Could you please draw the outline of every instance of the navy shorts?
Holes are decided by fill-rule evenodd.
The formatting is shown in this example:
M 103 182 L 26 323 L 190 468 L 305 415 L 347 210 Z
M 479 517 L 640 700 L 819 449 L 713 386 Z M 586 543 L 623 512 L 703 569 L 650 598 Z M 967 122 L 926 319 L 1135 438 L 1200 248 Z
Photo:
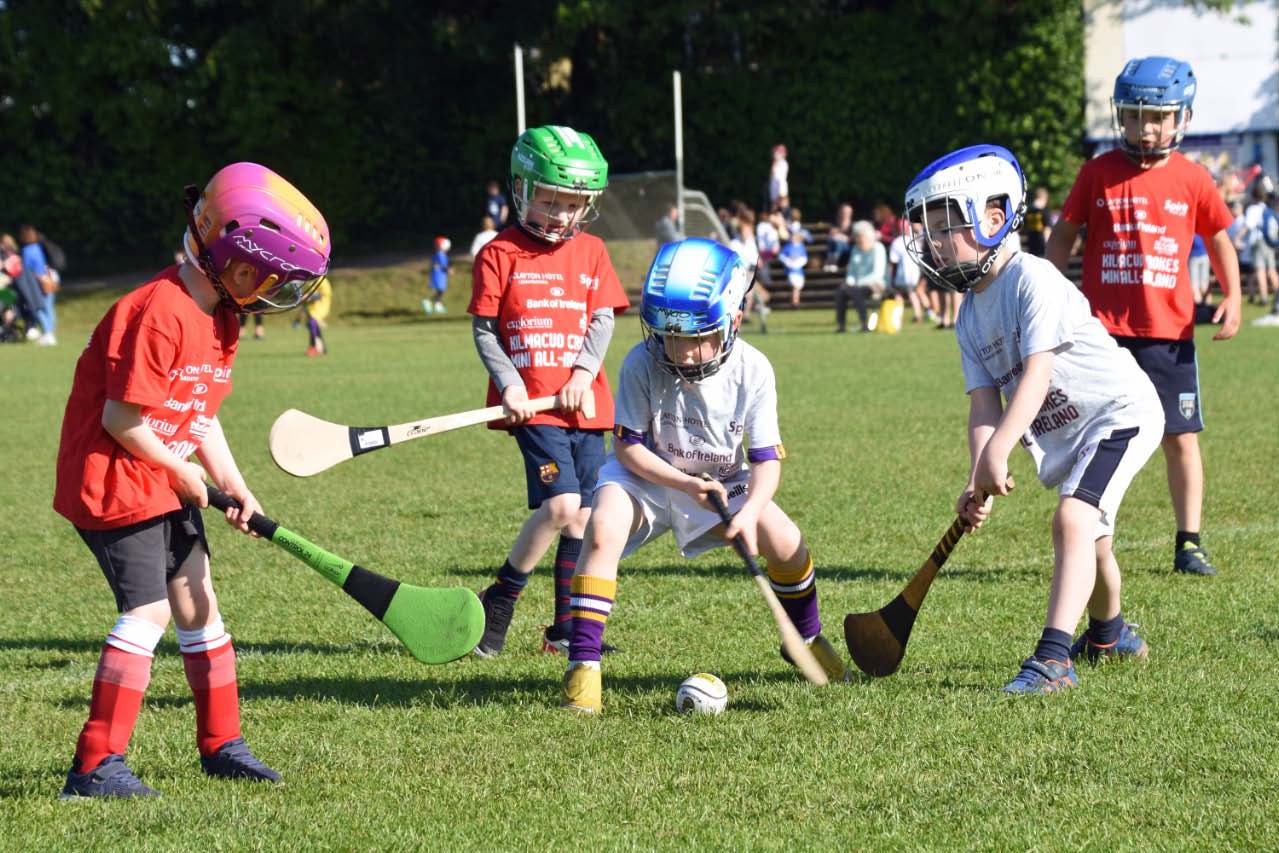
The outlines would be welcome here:
M 1184 340 L 1153 339 L 1115 336 L 1116 343 L 1131 352 L 1137 363 L 1150 378 L 1159 396 L 1165 414 L 1165 434 L 1197 433 L 1203 430 L 1196 351 L 1194 339 Z
M 76 529 L 97 560 L 102 571 L 115 596 L 118 611 L 122 613 L 140 606 L 167 599 L 167 586 L 198 543 L 208 553 L 208 545 L 199 507 L 184 506 L 178 510 L 128 526 L 107 530 Z
M 583 496 L 583 504 L 588 505 L 596 485 L 599 470 L 606 457 L 603 430 L 584 430 L 547 425 L 534 425 L 516 428 L 512 432 L 520 447 L 525 463 L 529 509 L 536 509 L 547 499 L 560 494 L 577 494 Z

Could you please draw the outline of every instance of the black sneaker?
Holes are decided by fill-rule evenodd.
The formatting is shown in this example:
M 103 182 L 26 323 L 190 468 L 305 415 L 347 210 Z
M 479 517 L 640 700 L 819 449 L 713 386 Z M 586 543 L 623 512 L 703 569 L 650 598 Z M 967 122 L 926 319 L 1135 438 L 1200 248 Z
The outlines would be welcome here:
M 1217 575 L 1217 569 L 1209 561 L 1208 553 L 1201 547 L 1186 541 L 1180 550 L 1175 553 L 1174 568 L 1176 572 L 1205 576 L 1213 576 Z
M 280 781 L 281 775 L 266 765 L 252 753 L 243 738 L 236 738 L 223 744 L 214 755 L 201 758 L 201 764 L 205 773 L 210 776 L 231 779 L 245 779 L 261 782 L 267 781 L 274 782 Z
M 543 626 L 541 652 L 548 654 L 568 654 L 571 637 L 571 630 L 557 626 Z M 605 642 L 601 642 L 601 654 L 605 655 L 617 652 L 618 648 Z
M 473 651 L 476 656 L 483 658 L 491 658 L 500 654 L 504 648 L 505 640 L 515 608 L 515 600 L 502 595 L 490 596 L 491 586 L 479 596 L 485 612 L 485 628 L 481 639 Z
M 79 758 L 74 759 L 59 800 L 68 800 L 103 797 L 116 798 L 158 797 L 160 793 L 141 782 L 125 763 L 123 755 L 113 753 L 104 759 L 89 773 L 79 773 Z

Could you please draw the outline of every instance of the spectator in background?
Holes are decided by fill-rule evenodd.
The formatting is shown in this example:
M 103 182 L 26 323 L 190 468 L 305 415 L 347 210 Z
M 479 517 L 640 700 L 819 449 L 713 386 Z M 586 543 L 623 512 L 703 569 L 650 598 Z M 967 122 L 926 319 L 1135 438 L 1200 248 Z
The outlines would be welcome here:
M 717 215 L 721 225 L 730 242 L 738 238 L 739 234 L 737 218 L 728 207 L 720 207 L 717 211 Z
M 748 206 L 739 202 L 736 208 L 736 217 L 738 225 L 738 237 L 732 240 L 729 245 L 751 271 L 753 284 L 747 296 L 746 305 L 743 316 L 743 323 L 749 323 L 752 309 L 758 307 L 762 333 L 767 333 L 766 317 L 770 309 L 767 307 L 768 291 L 762 283 L 759 274 L 760 259 L 755 229 L 755 214 Z
M 912 322 L 917 324 L 922 322 L 922 304 L 919 285 L 920 281 L 920 268 L 906 248 L 905 228 L 913 228 L 917 242 L 923 229 L 922 224 L 907 222 L 902 231 L 894 240 L 887 251 L 888 271 L 887 276 L 890 294 L 900 297 L 911 305 L 913 316 Z
M 854 209 L 850 204 L 842 203 L 837 209 L 834 221 L 828 232 L 825 261 L 823 269 L 827 272 L 834 272 L 846 264 L 851 248 Z
M 1031 202 L 1026 211 L 1020 233 L 1024 235 L 1023 249 L 1029 253 L 1040 257 L 1044 256 L 1047 242 L 1051 232 L 1048 189 L 1041 186 L 1036 188 Z
M 509 215 L 509 207 L 497 181 L 488 181 L 486 188 L 485 215 L 492 219 L 496 229 L 500 230 L 506 225 Z
M 848 301 L 852 302 L 859 316 L 860 332 L 869 332 L 867 302 L 873 294 L 882 293 L 885 287 L 886 261 L 887 254 L 884 245 L 879 241 L 876 229 L 870 221 L 860 220 L 853 225 L 853 244 L 844 283 L 835 293 L 837 333 L 846 333 L 846 314 Z
M 883 244 L 886 250 L 901 232 L 897 219 L 892 207 L 885 203 L 881 202 L 876 204 L 873 210 L 874 227 L 877 233 L 877 239 Z
M 11 234 L 2 234 L 0 238 L 0 262 L 11 279 L 11 285 L 16 295 L 15 308 L 25 327 L 25 333 L 28 340 L 35 341 L 41 337 L 41 331 L 39 313 L 43 304 L 44 296 L 38 281 L 24 267 L 20 248 Z
M 19 240 L 22 245 L 21 253 L 24 270 L 34 277 L 38 284 L 44 298 L 36 311 L 38 321 L 43 333 L 35 340 L 38 345 L 52 346 L 56 344 L 55 330 L 56 326 L 56 294 L 60 287 L 60 280 L 57 272 L 49 266 L 37 229 L 32 224 L 23 224 L 19 230 Z
M 772 283 L 770 265 L 772 260 L 777 257 L 780 252 L 783 241 L 787 238 L 786 225 L 775 212 L 763 217 L 756 227 L 755 233 L 758 250 L 757 275 L 759 280 L 767 288 L 771 288 Z M 779 230 L 779 221 L 781 226 Z
M 1189 255 L 1188 266 L 1191 284 L 1196 304 L 1211 305 L 1210 278 L 1211 269 L 1210 260 L 1205 243 L 1197 233 L 1193 239 Z
M 483 247 L 489 242 L 497 236 L 496 223 L 493 217 L 486 215 L 482 218 L 481 229 L 474 237 L 470 247 L 470 259 L 473 261 Z
M 1241 285 L 1252 280 L 1254 270 L 1252 256 L 1249 243 L 1243 203 L 1237 199 L 1229 202 L 1229 210 L 1232 217 L 1232 222 L 1227 229 L 1227 234 L 1238 256 L 1238 262 Z M 1249 303 L 1255 302 L 1255 295 L 1249 293 Z
M 768 188 L 769 213 L 779 208 L 780 201 L 785 197 L 789 197 L 787 149 L 783 143 L 773 146 Z
M 1279 275 L 1276 271 L 1276 252 L 1265 239 L 1265 229 L 1268 209 L 1265 182 L 1256 179 L 1249 194 L 1251 200 L 1243 214 L 1246 231 L 1244 236 L 1252 262 L 1253 272 L 1249 301 L 1253 302 L 1253 294 L 1259 303 L 1267 304 L 1271 292 L 1279 294 Z
M 797 232 L 801 235 L 805 245 L 811 243 L 813 239 L 811 232 L 803 225 L 802 216 L 802 211 L 798 208 L 791 208 L 788 218 L 788 226 L 792 235 Z
M 422 300 L 422 308 L 427 315 L 448 313 L 442 298 L 448 286 L 450 260 L 448 254 L 451 248 L 451 241 L 445 236 L 437 236 L 434 243 L 435 249 L 432 259 L 430 279 L 431 298 Z
M 801 299 L 801 293 L 805 284 L 805 268 L 808 262 L 808 256 L 802 231 L 794 230 L 790 232 L 790 239 L 781 250 L 779 256 L 787 272 L 788 283 L 791 289 L 791 305 L 799 306 Z
M 679 215 L 679 207 L 672 204 L 665 213 L 655 222 L 655 234 L 659 251 L 662 246 L 684 240 Z

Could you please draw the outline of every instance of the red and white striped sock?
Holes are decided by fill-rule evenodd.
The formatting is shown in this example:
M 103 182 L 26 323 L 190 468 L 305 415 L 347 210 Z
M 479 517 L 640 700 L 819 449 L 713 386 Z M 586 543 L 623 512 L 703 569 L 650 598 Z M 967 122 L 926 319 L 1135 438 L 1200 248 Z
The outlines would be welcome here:
M 197 745 L 201 756 L 210 757 L 226 742 L 241 736 L 234 648 L 221 620 L 218 615 L 211 624 L 202 628 L 177 631 L 185 672 L 195 700 L 196 710 Z
M 77 741 L 75 756 L 79 762 L 79 772 L 88 773 L 110 754 L 125 754 L 149 682 L 154 651 L 165 629 L 139 617 L 125 615 L 120 617 L 106 639 L 94 679 L 88 719 L 84 725 Z

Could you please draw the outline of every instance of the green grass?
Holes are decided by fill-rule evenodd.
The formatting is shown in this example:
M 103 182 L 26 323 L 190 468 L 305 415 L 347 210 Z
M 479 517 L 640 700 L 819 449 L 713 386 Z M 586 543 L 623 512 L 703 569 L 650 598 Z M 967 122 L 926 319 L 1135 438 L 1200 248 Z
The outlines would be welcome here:
M 286 775 L 280 788 L 230 784 L 204 779 L 193 746 L 193 709 L 171 632 L 163 643 L 128 758 L 164 798 L 148 803 L 60 803 L 55 800 L 82 723 L 101 640 L 114 618 L 109 590 L 72 528 L 50 510 L 58 429 L 75 358 L 110 293 L 65 297 L 60 347 L 0 346 L 5 427 L 0 433 L 0 548 L 6 585 L 0 629 L 0 848 L 93 848 L 773 848 L 1260 848 L 1274 845 L 1279 821 L 1279 775 L 1275 761 L 1279 583 L 1274 576 L 1279 406 L 1273 390 L 1279 335 L 1248 328 L 1226 345 L 1199 340 L 1209 428 L 1202 436 L 1208 474 L 1205 539 L 1223 573 L 1212 581 L 1171 575 L 1172 516 L 1159 454 L 1137 478 L 1121 511 L 1116 549 L 1125 577 L 1126 612 L 1153 647 L 1148 663 L 1081 671 L 1082 689 L 1053 698 L 1012 700 L 997 693 L 1039 636 L 1050 573 L 1053 494 L 1037 486 L 1026 455 L 1013 456 L 1019 490 L 999 505 L 988 527 L 960 543 L 922 609 L 902 670 L 891 679 L 811 690 L 778 658 L 776 629 L 730 549 L 685 562 L 666 540 L 625 561 L 607 637 L 624 651 L 605 662 L 605 716 L 578 720 L 556 709 L 563 660 L 536 654 L 537 631 L 551 613 L 550 572 L 539 569 L 521 603 L 503 657 L 430 668 L 417 663 L 355 603 L 282 551 L 210 523 L 217 593 L 237 646 L 245 733 L 256 751 Z M 276 471 L 265 449 L 270 422 L 288 406 L 347 424 L 395 423 L 482 405 L 484 381 L 464 317 L 465 286 L 450 291 L 452 316 L 428 322 L 415 311 L 424 280 L 420 264 L 339 274 L 329 358 L 305 359 L 305 335 L 273 317 L 265 342 L 245 341 L 222 417 L 243 471 L 270 514 L 307 537 L 371 568 L 415 584 L 485 586 L 526 515 L 520 458 L 512 440 L 480 428 L 451 433 L 357 459 L 307 481 Z M 768 336 L 751 337 L 775 363 L 788 456 L 778 501 L 801 525 L 817 559 L 823 617 L 836 642 L 845 612 L 877 608 L 898 592 L 946 528 L 967 468 L 964 397 L 953 336 L 910 327 L 900 336 L 833 336 L 827 312 L 774 313 Z M 721 718 L 680 718 L 671 708 L 678 681 L 702 669 L 727 681 L 731 705 Z M 611 375 L 639 332 L 634 317 L 621 320 L 610 356 Z

